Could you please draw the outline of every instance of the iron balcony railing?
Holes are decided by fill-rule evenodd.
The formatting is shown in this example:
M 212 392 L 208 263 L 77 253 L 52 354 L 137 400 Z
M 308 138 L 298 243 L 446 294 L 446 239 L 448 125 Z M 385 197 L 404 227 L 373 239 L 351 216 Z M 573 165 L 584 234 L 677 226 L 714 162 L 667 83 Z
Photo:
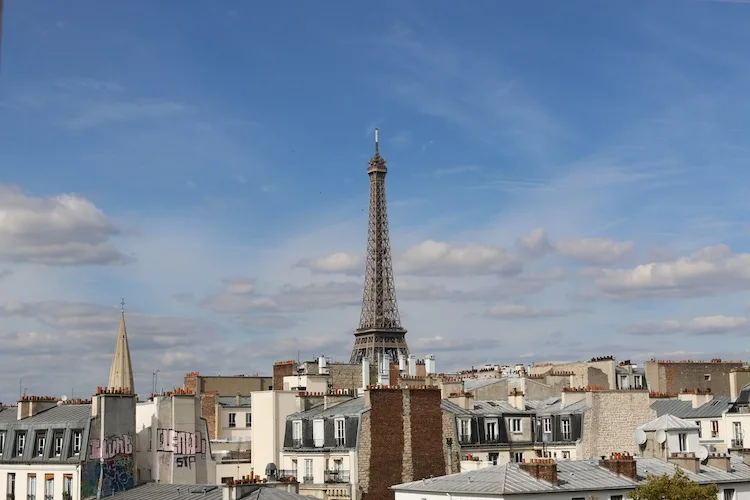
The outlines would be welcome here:
M 350 474 L 348 470 L 326 470 L 324 475 L 324 479 L 325 483 L 350 483 Z
M 302 439 L 292 439 L 292 446 L 295 447 L 301 447 L 302 445 Z

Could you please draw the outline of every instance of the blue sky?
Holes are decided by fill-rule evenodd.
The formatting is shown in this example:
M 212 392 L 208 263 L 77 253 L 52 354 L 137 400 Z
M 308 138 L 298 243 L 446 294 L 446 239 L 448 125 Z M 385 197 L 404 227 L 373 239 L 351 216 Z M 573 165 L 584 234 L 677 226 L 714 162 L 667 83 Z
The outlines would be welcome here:
M 181 383 L 183 372 L 268 373 L 274 360 L 323 354 L 346 360 L 359 316 L 368 190 L 366 171 L 376 125 L 390 169 L 387 180 L 398 297 L 408 341 L 416 354 L 436 353 L 440 371 L 492 362 L 533 362 L 611 354 L 640 362 L 651 357 L 745 357 L 750 260 L 747 218 L 748 145 L 750 5 L 739 1 L 648 1 L 416 2 L 122 2 L 115 4 L 6 1 L 0 92 L 0 333 L 6 347 L 0 355 L 0 401 L 14 399 L 19 379 L 34 394 L 88 393 L 105 380 L 115 337 L 120 296 L 126 298 L 138 389 L 145 393 L 157 368 L 165 388 Z

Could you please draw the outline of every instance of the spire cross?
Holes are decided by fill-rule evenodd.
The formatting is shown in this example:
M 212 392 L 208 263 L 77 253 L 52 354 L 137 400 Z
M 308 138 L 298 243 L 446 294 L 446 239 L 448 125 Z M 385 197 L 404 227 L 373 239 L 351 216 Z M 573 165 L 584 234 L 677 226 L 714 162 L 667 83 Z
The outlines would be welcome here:
M 124 313 L 125 301 L 125 300 L 123 297 L 121 300 L 120 306 L 121 304 L 121 312 Z

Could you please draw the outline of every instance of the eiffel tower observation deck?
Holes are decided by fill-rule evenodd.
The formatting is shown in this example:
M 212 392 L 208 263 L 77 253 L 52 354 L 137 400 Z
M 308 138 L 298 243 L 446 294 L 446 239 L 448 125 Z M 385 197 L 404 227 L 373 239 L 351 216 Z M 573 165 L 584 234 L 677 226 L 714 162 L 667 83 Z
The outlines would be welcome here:
M 396 296 L 390 245 L 385 186 L 385 179 L 387 171 L 386 162 L 379 152 L 378 129 L 375 129 L 375 152 L 369 163 L 367 171 L 370 183 L 370 188 L 367 253 L 362 307 L 359 326 L 354 335 L 355 340 L 350 362 L 359 364 L 364 358 L 375 364 L 381 359 L 396 363 L 400 355 L 408 358 L 409 352 L 405 337 L 407 332 L 401 325 Z

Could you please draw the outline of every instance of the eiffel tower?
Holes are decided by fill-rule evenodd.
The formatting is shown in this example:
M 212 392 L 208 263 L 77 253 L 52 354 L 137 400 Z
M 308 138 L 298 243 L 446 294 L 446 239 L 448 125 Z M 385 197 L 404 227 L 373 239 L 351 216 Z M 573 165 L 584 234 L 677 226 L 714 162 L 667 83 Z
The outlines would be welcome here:
M 374 364 L 380 360 L 396 363 L 400 355 L 408 358 L 409 352 L 405 337 L 406 331 L 401 325 L 396 296 L 391 257 L 385 188 L 386 160 L 379 155 L 378 129 L 375 128 L 375 152 L 369 163 L 367 171 L 370 182 L 370 192 L 367 253 L 363 298 L 359 327 L 354 334 L 355 340 L 350 360 L 351 364 L 358 363 L 365 359 Z

